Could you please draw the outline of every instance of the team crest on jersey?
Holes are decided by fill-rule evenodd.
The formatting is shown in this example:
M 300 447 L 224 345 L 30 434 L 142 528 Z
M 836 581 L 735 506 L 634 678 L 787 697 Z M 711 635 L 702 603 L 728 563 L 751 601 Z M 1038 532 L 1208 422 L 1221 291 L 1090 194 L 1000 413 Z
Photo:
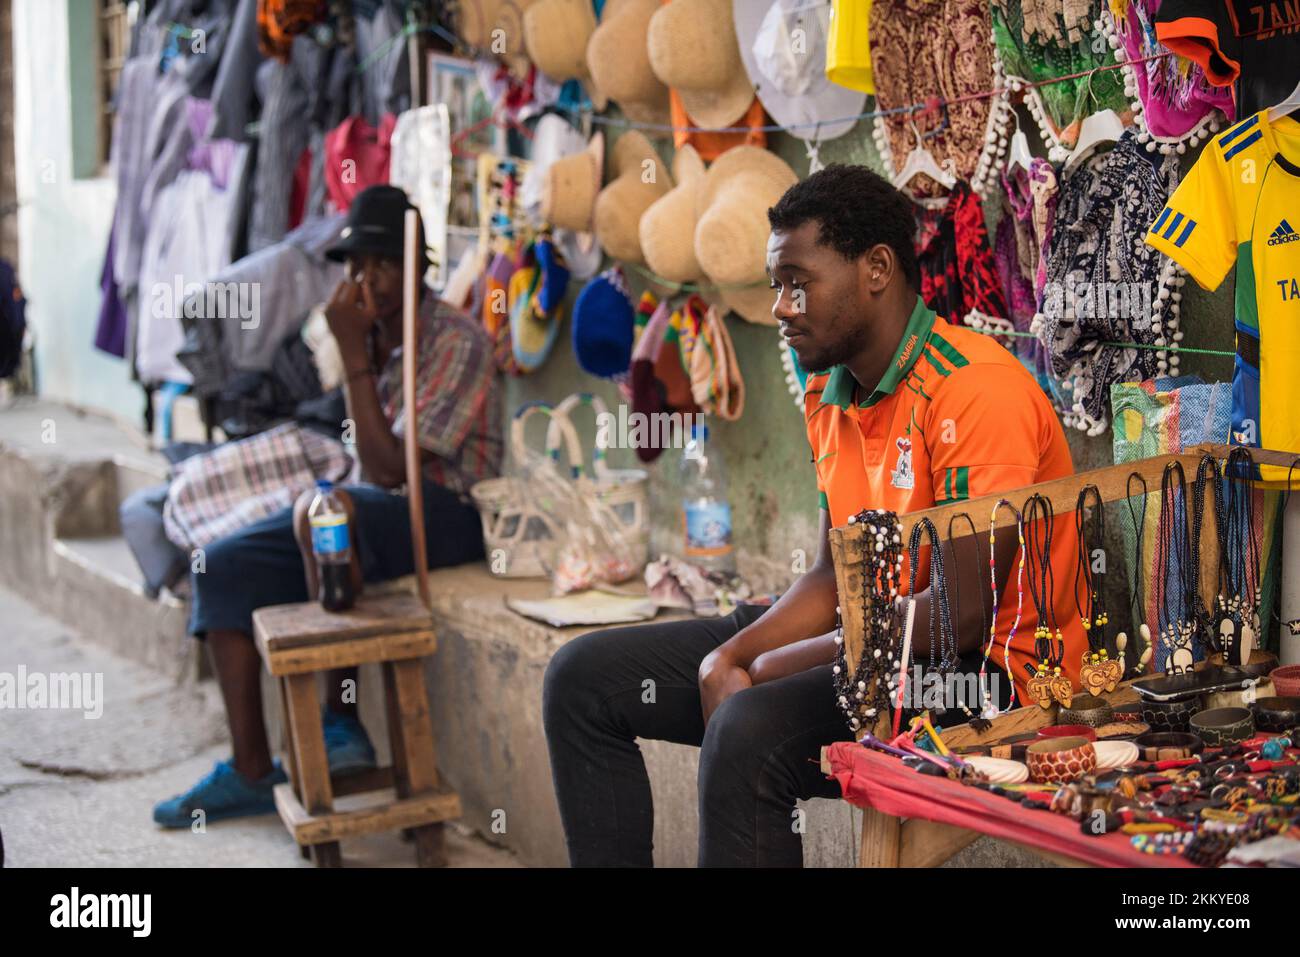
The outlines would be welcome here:
M 1300 241 L 1300 233 L 1296 232 L 1286 219 L 1282 219 L 1279 224 L 1272 232 L 1267 242 L 1268 246 L 1275 246 L 1293 242 Z
M 899 453 L 895 468 L 891 474 L 891 484 L 896 488 L 909 490 L 914 488 L 914 475 L 912 461 L 912 440 L 907 437 L 900 437 L 895 440 Z

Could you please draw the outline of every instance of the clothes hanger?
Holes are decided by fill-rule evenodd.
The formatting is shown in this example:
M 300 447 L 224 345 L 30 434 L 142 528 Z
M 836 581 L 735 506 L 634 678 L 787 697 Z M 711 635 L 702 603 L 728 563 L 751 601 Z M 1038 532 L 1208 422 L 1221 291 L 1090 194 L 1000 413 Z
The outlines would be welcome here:
M 922 136 L 914 120 L 911 125 L 916 139 L 916 145 L 908 155 L 903 167 L 891 182 L 895 188 L 901 189 L 919 174 L 925 174 L 950 191 L 958 181 L 954 172 L 939 165 L 930 151 L 924 147 Z M 951 160 L 947 161 L 951 165 Z
M 1007 168 L 1008 172 L 1017 166 L 1029 173 L 1033 158 L 1029 146 L 1028 138 L 1021 128 L 1018 112 L 1014 113 L 1016 128 L 1010 142 Z
M 1295 89 L 1286 99 L 1268 110 L 1268 121 L 1272 123 L 1300 109 L 1300 84 Z
M 1063 164 L 1063 172 L 1068 172 L 1093 153 L 1096 147 L 1105 143 L 1118 141 L 1124 132 L 1124 123 L 1113 109 L 1104 109 L 1088 114 L 1082 121 L 1079 133 L 1073 150 Z M 1095 69 L 1088 74 L 1084 89 L 1080 92 L 1079 100 L 1089 98 L 1096 102 L 1091 91 L 1092 76 L 1097 72 Z M 1076 100 L 1076 116 L 1078 106 Z
M 1074 149 L 1064 162 L 1064 171 L 1068 173 L 1102 144 L 1119 140 L 1125 129 L 1123 122 L 1114 110 L 1106 109 L 1084 117 Z

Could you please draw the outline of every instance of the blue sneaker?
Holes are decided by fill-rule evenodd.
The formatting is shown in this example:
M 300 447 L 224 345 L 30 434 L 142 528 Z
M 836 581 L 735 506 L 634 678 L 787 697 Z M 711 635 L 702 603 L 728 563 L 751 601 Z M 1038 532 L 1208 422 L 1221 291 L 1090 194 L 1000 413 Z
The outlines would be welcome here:
M 322 724 L 329 769 L 332 774 L 347 775 L 375 768 L 376 762 L 374 749 L 366 731 L 359 720 L 352 716 L 333 712 L 327 706 L 322 713 Z
M 157 804 L 152 811 L 156 823 L 169 828 L 190 828 L 194 820 L 193 811 L 203 810 L 207 822 L 230 818 L 265 814 L 275 810 L 272 789 L 277 784 L 287 782 L 287 777 L 277 759 L 273 771 L 257 782 L 250 781 L 234 768 L 231 761 L 218 762 L 212 771 L 187 792 Z

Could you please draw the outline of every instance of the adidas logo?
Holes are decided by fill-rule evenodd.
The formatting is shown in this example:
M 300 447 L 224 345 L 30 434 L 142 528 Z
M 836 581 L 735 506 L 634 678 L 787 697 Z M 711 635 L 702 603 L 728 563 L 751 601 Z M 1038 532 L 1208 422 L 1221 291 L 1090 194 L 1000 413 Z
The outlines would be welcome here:
M 1300 241 L 1300 234 L 1295 231 L 1284 218 L 1271 234 L 1266 245 L 1274 246 L 1292 242 Z

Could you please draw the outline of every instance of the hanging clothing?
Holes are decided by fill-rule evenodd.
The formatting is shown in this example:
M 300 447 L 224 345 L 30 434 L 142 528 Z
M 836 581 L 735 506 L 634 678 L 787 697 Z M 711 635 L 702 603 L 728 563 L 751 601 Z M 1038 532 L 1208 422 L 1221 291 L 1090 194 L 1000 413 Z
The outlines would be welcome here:
M 294 37 L 325 20 L 328 10 L 325 0 L 258 0 L 257 17 L 259 48 L 265 57 L 288 61 Z
M 112 269 L 114 246 L 115 229 L 111 228 L 100 279 L 101 301 L 94 342 L 97 349 L 119 358 L 125 358 L 127 337 L 130 325 L 126 304 L 122 300 Z
M 419 211 L 431 263 L 427 276 L 433 285 L 447 274 L 446 235 L 452 176 L 449 117 L 445 103 L 407 111 L 397 118 L 391 137 L 389 183 L 405 190 L 411 202 Z
M 1169 290 L 1160 293 L 1161 283 L 1171 278 L 1164 255 L 1136 241 L 1167 201 L 1178 181 L 1177 155 L 1148 151 L 1129 129 L 1112 150 L 1083 163 L 1062 180 L 1048 258 L 1041 338 L 1051 357 L 1052 371 L 1060 379 L 1070 379 L 1074 409 L 1100 424 L 1108 420 L 1111 384 L 1151 378 L 1159 371 L 1157 350 L 1106 345 L 1119 342 L 1155 346 L 1158 338 L 1172 334 L 1177 312 Z
M 1008 309 L 987 232 L 981 202 L 964 181 L 957 181 L 943 207 L 934 210 L 920 207 L 916 210 L 918 230 L 916 242 L 917 258 L 921 273 L 921 296 L 928 307 L 960 324 L 973 310 L 991 317 L 1007 318 Z
M 936 96 L 950 101 L 1003 86 L 994 82 L 988 6 L 983 0 L 875 0 L 870 11 L 870 52 L 876 90 L 876 109 L 884 111 L 919 103 Z M 877 137 L 884 133 L 894 168 L 899 170 L 916 144 L 916 129 L 926 138 L 925 145 L 942 167 L 949 160 L 958 179 L 974 180 L 982 157 L 995 146 L 987 141 L 991 111 L 1001 106 L 997 99 L 984 96 L 948 103 L 944 109 L 931 114 L 894 114 L 877 119 Z M 940 186 L 924 175 L 916 177 L 906 188 L 915 196 L 937 197 L 943 192 Z
M 1115 23 L 1125 58 L 1135 62 L 1132 69 L 1137 78 L 1138 96 L 1146 126 L 1155 136 L 1171 140 L 1181 139 L 1199 126 L 1202 120 L 1216 109 L 1221 111 L 1231 120 L 1235 115 L 1231 87 L 1212 85 L 1200 64 L 1171 56 L 1148 59 L 1171 49 L 1157 39 L 1158 24 L 1153 21 L 1163 5 L 1170 6 L 1168 0 L 1126 0 L 1115 17 Z
M 1103 0 L 990 0 L 993 41 L 1007 76 L 1035 82 L 1067 76 L 1076 77 L 1030 88 L 1027 93 L 1044 108 L 1048 136 L 1069 146 L 1076 141 L 1079 123 L 1085 116 L 1109 108 L 1122 113 L 1130 108 L 1121 70 L 1111 69 L 1096 73 L 1101 67 L 1114 67 L 1113 52 L 1105 42 L 1097 43 L 1098 35 L 1093 25 L 1102 15 Z
M 342 214 L 308 221 L 274 245 L 250 254 L 209 276 L 211 285 L 241 291 L 240 305 L 255 306 L 257 315 L 251 318 L 240 314 L 246 310 L 223 310 L 209 317 L 206 302 L 189 304 L 183 311 L 184 342 L 176 358 L 191 373 L 194 392 L 203 397 L 215 397 L 237 372 L 269 372 L 277 345 L 300 328 L 312 307 L 327 300 L 344 276 L 344 266 L 327 261 L 323 252 L 336 241 L 345 221 Z
M 1155 37 L 1168 48 L 1199 65 L 1212 85 L 1232 89 L 1237 116 L 1246 117 L 1283 101 L 1297 88 L 1297 63 L 1300 59 L 1300 8 L 1294 3 L 1262 3 L 1257 0 L 1166 0 L 1155 14 Z
M 392 113 L 384 115 L 377 128 L 372 126 L 361 116 L 351 116 L 325 136 L 325 170 L 327 191 L 331 202 L 337 211 L 346 211 L 357 194 L 368 186 L 388 183 L 390 171 L 391 139 L 397 119 Z
M 1300 452 L 1300 418 L 1295 415 L 1296 382 L 1300 380 L 1300 339 L 1295 318 L 1300 292 L 1296 266 L 1300 255 L 1300 233 L 1292 223 L 1300 196 L 1300 122 L 1289 116 L 1270 124 L 1265 110 L 1240 122 L 1210 142 L 1166 206 L 1153 216 L 1145 243 L 1181 264 L 1204 289 L 1215 289 L 1236 264 L 1235 330 L 1236 350 L 1233 374 L 1232 444 Z M 1260 466 L 1265 481 L 1286 481 L 1286 467 Z

